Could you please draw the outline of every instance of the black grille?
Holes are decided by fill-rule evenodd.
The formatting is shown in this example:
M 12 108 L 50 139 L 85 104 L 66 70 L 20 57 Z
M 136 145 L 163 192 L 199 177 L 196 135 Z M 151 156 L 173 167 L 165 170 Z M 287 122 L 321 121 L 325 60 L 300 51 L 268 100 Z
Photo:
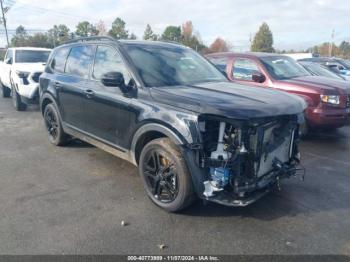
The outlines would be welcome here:
M 347 98 L 347 107 L 350 107 L 350 95 L 348 95 Z
M 42 73 L 41 72 L 37 72 L 38 73 L 34 73 L 32 76 L 33 81 L 37 83 L 39 82 L 39 78 Z

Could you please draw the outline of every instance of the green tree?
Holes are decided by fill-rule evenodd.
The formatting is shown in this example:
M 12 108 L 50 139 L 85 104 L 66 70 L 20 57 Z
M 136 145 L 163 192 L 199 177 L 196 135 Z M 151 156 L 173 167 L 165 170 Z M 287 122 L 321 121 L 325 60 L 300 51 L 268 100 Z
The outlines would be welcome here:
M 143 39 L 146 40 L 153 40 L 153 41 L 157 40 L 158 37 L 157 36 L 153 31 L 150 25 L 148 23 L 144 32 Z
M 340 45 L 339 46 L 339 52 L 342 57 L 350 57 L 350 43 L 346 41 L 342 41 Z
M 129 34 L 125 27 L 126 23 L 120 18 L 116 18 L 112 24 L 112 27 L 110 31 L 109 29 L 109 35 L 117 39 L 128 39 L 129 35 Z
M 80 22 L 76 27 L 76 29 L 75 34 L 80 37 L 85 37 L 98 35 L 99 32 L 98 31 L 95 26 L 87 21 L 82 21 L 84 22 Z
M 62 24 L 58 25 L 54 25 L 53 28 L 49 29 L 47 33 L 48 40 L 47 41 L 52 45 L 50 46 L 54 47 L 63 43 L 71 39 L 71 35 L 70 30 L 66 25 Z
M 138 39 L 137 38 L 137 36 L 133 33 L 131 33 L 129 37 L 129 39 L 134 40 Z
M 268 25 L 264 22 L 260 27 L 254 38 L 253 42 L 251 46 L 251 51 L 256 52 L 266 52 L 270 53 L 274 52 L 273 43 L 273 36 L 271 30 L 270 30 Z
M 27 41 L 28 45 L 29 46 L 34 47 L 38 47 L 51 48 L 52 46 L 52 45 L 48 40 L 48 34 L 44 33 L 36 33 L 36 34 L 29 36 Z
M 168 26 L 164 31 L 161 38 L 162 38 L 163 40 L 172 41 L 180 42 L 182 38 L 181 32 L 181 28 L 178 26 Z
M 11 46 L 15 47 L 19 47 L 28 45 L 27 41 L 28 39 L 28 34 L 24 27 L 21 25 L 16 28 L 15 34 L 12 38 L 11 41 Z

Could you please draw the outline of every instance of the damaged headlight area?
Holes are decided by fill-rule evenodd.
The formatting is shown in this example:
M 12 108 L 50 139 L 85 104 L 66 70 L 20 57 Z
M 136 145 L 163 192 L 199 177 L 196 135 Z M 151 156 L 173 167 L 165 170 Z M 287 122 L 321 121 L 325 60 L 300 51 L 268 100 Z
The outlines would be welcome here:
M 199 117 L 199 129 L 202 139 L 202 146 L 198 158 L 200 167 L 205 169 L 207 177 L 205 179 L 203 196 L 208 200 L 231 206 L 245 206 L 257 200 L 271 189 L 275 185 L 279 185 L 279 179 L 296 175 L 300 158 L 297 144 L 298 140 L 298 116 L 295 115 L 242 121 L 225 119 L 207 115 Z

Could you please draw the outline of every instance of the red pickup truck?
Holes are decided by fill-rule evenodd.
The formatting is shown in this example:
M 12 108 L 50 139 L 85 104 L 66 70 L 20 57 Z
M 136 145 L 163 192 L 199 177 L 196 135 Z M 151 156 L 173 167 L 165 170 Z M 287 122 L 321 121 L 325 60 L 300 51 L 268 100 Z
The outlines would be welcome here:
M 206 57 L 233 82 L 266 88 L 271 88 L 296 94 L 305 99 L 308 105 L 305 114 L 308 127 L 315 128 L 339 128 L 349 123 L 350 119 L 350 83 L 342 80 L 336 80 L 319 76 L 313 76 L 294 60 L 286 56 L 276 54 L 260 53 L 214 53 Z

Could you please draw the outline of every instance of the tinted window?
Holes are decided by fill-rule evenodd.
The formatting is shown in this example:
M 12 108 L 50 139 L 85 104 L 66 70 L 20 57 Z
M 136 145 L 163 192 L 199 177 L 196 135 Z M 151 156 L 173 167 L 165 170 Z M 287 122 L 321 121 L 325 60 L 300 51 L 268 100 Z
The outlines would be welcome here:
M 193 84 L 202 82 L 221 81 L 228 81 L 213 64 L 210 63 L 196 52 L 188 48 L 173 46 L 127 44 L 125 47 L 143 81 L 146 86 L 171 86 Z
M 252 76 L 255 72 L 259 72 L 259 69 L 257 65 L 253 60 L 244 58 L 239 58 L 235 60 L 233 66 L 233 75 L 234 79 L 241 80 L 250 81 L 254 81 L 252 80 Z
M 90 66 L 92 64 L 94 52 L 94 46 L 78 46 L 72 48 L 69 54 L 66 64 L 65 72 L 69 74 L 74 75 L 85 78 L 87 78 L 89 74 Z
M 314 75 L 323 76 L 331 78 L 340 79 L 344 79 L 342 78 L 325 67 L 321 65 L 314 63 L 302 63 L 303 66 Z
M 126 84 L 125 82 L 126 86 L 129 83 L 130 79 L 129 74 L 118 52 L 114 48 L 106 46 L 98 46 L 96 54 L 94 67 L 93 72 L 93 77 L 96 79 L 102 79 L 104 74 L 108 73 L 109 72 L 119 72 L 123 74 Z
M 69 52 L 69 48 L 59 48 L 55 53 L 51 63 L 51 67 L 54 71 L 62 73 L 64 72 L 65 65 L 67 57 Z
M 50 51 L 24 50 L 17 50 L 16 53 L 16 63 L 46 63 L 48 58 L 50 54 Z
M 208 59 L 225 75 L 226 75 L 226 70 L 227 60 L 229 60 L 225 57 L 215 58 L 209 57 Z
M 306 76 L 310 76 L 311 74 L 293 59 L 285 56 L 273 56 L 271 57 L 270 56 L 266 57 L 260 58 L 266 68 L 272 76 L 274 78 L 278 80 L 289 79 L 297 77 Z

